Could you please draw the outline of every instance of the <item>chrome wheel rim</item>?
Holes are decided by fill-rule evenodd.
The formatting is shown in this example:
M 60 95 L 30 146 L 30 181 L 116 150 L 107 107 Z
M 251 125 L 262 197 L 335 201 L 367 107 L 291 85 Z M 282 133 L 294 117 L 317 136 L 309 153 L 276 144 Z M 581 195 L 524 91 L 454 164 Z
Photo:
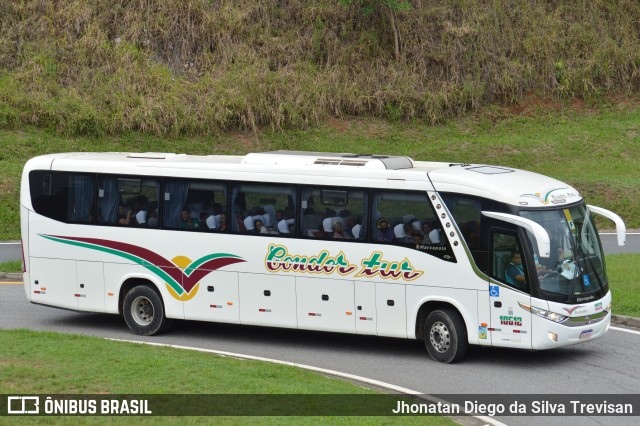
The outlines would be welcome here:
M 431 327 L 429 336 L 431 345 L 437 352 L 441 353 L 445 353 L 449 348 L 451 344 L 450 332 L 445 324 L 441 322 L 436 322 Z
M 154 309 L 152 304 L 150 300 L 143 296 L 138 296 L 134 301 L 131 306 L 131 315 L 135 322 L 140 325 L 143 326 L 149 325 L 153 320 L 154 316 Z

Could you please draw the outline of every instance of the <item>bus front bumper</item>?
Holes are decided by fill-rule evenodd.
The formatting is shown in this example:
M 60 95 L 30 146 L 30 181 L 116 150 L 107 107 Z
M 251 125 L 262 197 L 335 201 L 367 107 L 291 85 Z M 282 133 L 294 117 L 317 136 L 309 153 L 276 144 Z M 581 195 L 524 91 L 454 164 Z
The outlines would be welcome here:
M 572 327 L 560 323 L 556 323 L 534 315 L 532 316 L 533 328 L 534 329 L 532 345 L 533 349 L 549 349 L 589 342 L 603 337 L 607 332 L 609 328 L 611 319 L 611 313 L 607 312 L 606 316 L 594 323 Z

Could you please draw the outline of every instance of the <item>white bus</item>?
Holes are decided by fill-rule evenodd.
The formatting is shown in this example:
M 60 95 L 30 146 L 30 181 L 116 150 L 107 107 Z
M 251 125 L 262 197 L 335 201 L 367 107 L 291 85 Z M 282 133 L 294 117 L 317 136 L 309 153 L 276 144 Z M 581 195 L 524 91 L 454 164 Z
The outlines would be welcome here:
M 408 157 L 278 151 L 235 156 L 196 156 L 154 153 L 69 153 L 40 156 L 28 161 L 23 171 L 20 200 L 25 294 L 32 303 L 81 311 L 121 314 L 133 333 L 151 335 L 165 329 L 170 319 L 183 319 L 329 331 L 424 340 L 431 358 L 447 363 L 462 359 L 469 344 L 545 350 L 602 338 L 610 323 L 611 299 L 602 248 L 592 215 L 596 213 L 615 221 L 620 245 L 624 244 L 625 225 L 617 215 L 601 208 L 586 205 L 576 189 L 549 177 L 506 167 L 414 161 Z

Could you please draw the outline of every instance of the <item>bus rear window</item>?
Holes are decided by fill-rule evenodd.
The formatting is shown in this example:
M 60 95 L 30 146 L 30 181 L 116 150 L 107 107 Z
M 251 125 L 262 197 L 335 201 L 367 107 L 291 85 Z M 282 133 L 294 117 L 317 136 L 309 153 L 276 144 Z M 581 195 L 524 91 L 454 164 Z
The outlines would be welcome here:
M 29 174 L 32 204 L 36 213 L 58 221 L 77 223 L 92 223 L 95 216 L 95 181 L 93 175 L 62 172 L 40 171 L 34 171 Z

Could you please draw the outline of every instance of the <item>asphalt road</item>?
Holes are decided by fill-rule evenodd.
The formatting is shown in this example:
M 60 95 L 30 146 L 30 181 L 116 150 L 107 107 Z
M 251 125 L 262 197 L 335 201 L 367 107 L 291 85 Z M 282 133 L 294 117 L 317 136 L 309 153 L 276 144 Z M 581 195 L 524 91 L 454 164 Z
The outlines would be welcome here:
M 636 253 L 640 253 L 640 233 L 637 232 L 633 233 L 627 233 L 626 239 L 626 243 L 623 247 L 618 246 L 617 242 L 617 238 L 616 234 L 607 233 L 605 234 L 600 234 L 601 239 L 605 253 L 606 254 Z
M 640 233 L 632 233 L 627 235 L 626 245 L 622 247 L 617 246 L 616 234 L 600 234 L 604 249 L 606 254 L 632 253 L 636 253 L 640 252 Z M 21 260 L 22 256 L 21 251 L 20 242 L 0 242 L 0 262 Z
M 20 242 L 10 241 L 6 242 L 0 242 L 0 262 L 4 262 L 20 260 L 22 259 L 21 247 Z
M 640 346 L 640 334 L 611 330 L 604 339 L 558 350 L 534 352 L 491 348 L 472 347 L 463 363 L 452 365 L 435 364 L 428 356 L 422 343 L 417 341 L 315 332 L 183 321 L 164 334 L 151 337 L 136 336 L 130 333 L 121 318 L 115 315 L 78 313 L 30 304 L 26 300 L 22 285 L 2 284 L 0 288 L 0 328 L 23 328 L 180 345 L 253 355 L 315 366 L 362 376 L 415 390 L 427 394 L 485 394 L 490 393 L 513 394 L 640 394 L 640 358 L 637 351 Z M 534 417 L 505 417 L 498 420 L 510 425 L 550 424 L 577 425 L 637 425 L 637 417 Z

